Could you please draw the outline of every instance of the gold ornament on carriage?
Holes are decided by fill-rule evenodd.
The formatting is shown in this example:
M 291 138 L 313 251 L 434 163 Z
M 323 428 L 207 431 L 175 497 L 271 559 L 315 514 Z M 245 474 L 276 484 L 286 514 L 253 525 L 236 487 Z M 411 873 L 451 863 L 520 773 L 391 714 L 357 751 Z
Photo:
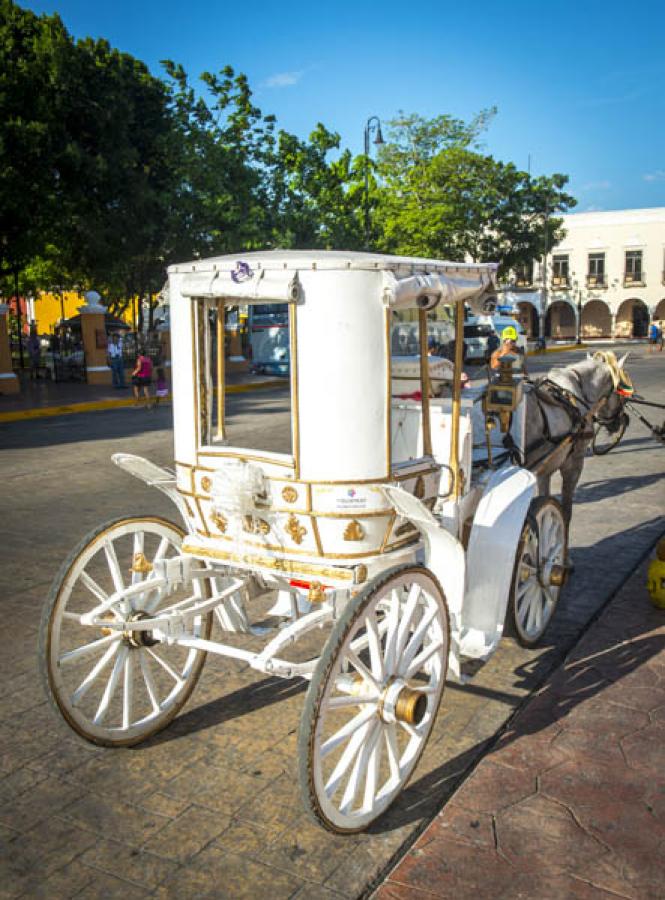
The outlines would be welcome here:
M 210 476 L 203 476 L 201 480 L 201 486 L 204 491 L 208 493 L 210 492 L 212 486 L 212 482 Z
M 301 544 L 304 537 L 307 532 L 306 528 L 300 524 L 298 519 L 294 514 L 290 514 L 285 529 L 296 544 Z
M 217 512 L 213 512 L 211 516 L 211 520 L 213 524 L 220 532 L 225 533 L 227 529 L 228 525 L 228 521 L 224 516 Z
M 270 531 L 270 526 L 268 522 L 261 518 L 249 516 L 244 516 L 243 525 L 243 530 L 248 533 L 259 535 L 267 535 Z
M 153 565 L 148 561 L 143 552 L 138 552 L 134 554 L 130 571 L 139 574 L 147 574 L 153 571 Z
M 360 523 L 354 519 L 347 526 L 344 531 L 344 535 L 343 536 L 345 541 L 359 541 L 363 539 L 365 535 L 364 529 Z
M 285 486 L 282 491 L 282 497 L 286 503 L 293 503 L 297 501 L 298 495 L 297 491 L 294 487 L 290 486 Z

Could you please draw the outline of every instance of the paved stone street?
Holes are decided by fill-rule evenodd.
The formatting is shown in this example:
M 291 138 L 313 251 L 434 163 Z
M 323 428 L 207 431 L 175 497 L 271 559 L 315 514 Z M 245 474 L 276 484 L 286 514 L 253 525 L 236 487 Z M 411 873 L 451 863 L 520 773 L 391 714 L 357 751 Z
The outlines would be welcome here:
M 0 426 L 4 487 L 0 501 L 0 544 L 3 553 L 0 595 L 5 637 L 0 661 L 0 897 L 187 897 L 356 898 L 382 875 L 436 813 L 505 722 L 562 659 L 588 621 L 621 584 L 664 529 L 663 450 L 634 422 L 620 446 L 605 457 L 589 457 L 577 496 L 571 538 L 574 572 L 543 646 L 529 652 L 508 639 L 470 685 L 448 686 L 435 729 L 409 788 L 368 834 L 339 838 L 311 825 L 301 809 L 297 788 L 295 747 L 305 685 L 266 678 L 238 663 L 210 657 L 188 706 L 169 728 L 147 744 L 130 750 L 107 750 L 86 745 L 68 735 L 45 702 L 37 670 L 37 632 L 41 608 L 50 583 L 67 553 L 88 530 L 115 516 L 154 513 L 175 517 L 168 501 L 111 465 L 110 453 L 124 449 L 167 465 L 172 459 L 169 408 L 154 411 L 120 410 Z M 662 402 L 665 354 L 648 358 L 640 346 L 629 366 L 638 390 Z M 251 395 L 252 415 L 250 430 L 263 428 L 279 414 L 279 391 Z M 576 354 L 548 355 L 547 365 L 572 363 Z
M 652 607 L 645 589 L 647 564 L 645 560 L 547 683 L 515 718 L 492 751 L 488 753 L 374 895 L 375 900 L 422 900 L 433 897 L 560 898 L 655 900 L 662 898 L 665 875 L 665 611 Z

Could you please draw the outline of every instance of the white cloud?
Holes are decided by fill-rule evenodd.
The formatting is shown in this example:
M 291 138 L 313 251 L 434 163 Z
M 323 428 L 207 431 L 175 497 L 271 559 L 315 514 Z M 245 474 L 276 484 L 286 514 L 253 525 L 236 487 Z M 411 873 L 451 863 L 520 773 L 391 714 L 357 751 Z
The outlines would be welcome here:
M 293 71 L 287 72 L 277 73 L 268 77 L 264 83 L 267 88 L 281 88 L 296 85 L 303 75 L 303 71 Z
M 665 181 L 665 170 L 657 170 L 650 173 L 643 174 L 643 180 L 648 182 Z

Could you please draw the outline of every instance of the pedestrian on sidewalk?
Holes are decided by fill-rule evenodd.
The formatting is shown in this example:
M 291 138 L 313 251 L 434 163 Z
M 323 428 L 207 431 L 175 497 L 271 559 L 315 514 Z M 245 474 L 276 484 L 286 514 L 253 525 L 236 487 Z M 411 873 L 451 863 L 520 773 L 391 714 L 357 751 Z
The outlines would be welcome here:
M 140 348 L 134 369 L 132 372 L 132 381 L 135 400 L 135 406 L 140 406 L 140 393 L 142 388 L 147 409 L 150 407 L 150 392 L 149 388 L 152 380 L 152 361 L 145 353 L 144 349 Z
M 27 347 L 31 363 L 30 379 L 39 380 L 39 368 L 41 360 L 41 343 L 37 331 L 36 326 L 32 325 L 30 329 L 29 339 L 28 337 Z
M 657 322 L 653 321 L 649 328 L 649 353 L 653 353 L 658 349 L 662 352 L 662 333 Z
M 154 407 L 159 406 L 160 399 L 164 399 L 168 397 L 169 391 L 164 368 L 160 366 L 156 371 L 157 372 Z
M 123 346 L 122 341 L 117 332 L 112 335 L 107 347 L 107 362 L 111 370 L 113 387 L 119 389 L 125 388 L 123 354 Z

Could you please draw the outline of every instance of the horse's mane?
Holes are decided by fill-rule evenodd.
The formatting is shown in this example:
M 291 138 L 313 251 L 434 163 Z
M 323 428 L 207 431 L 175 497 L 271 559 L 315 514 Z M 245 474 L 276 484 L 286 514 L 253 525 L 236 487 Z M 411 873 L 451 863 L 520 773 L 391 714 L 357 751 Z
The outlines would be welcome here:
M 599 351 L 585 359 L 562 368 L 553 370 L 548 373 L 548 378 L 553 381 L 567 388 L 570 377 L 590 375 L 598 370 L 598 365 L 602 364 L 608 368 L 613 387 L 616 391 L 620 384 L 632 385 L 630 377 L 620 363 L 613 351 Z

